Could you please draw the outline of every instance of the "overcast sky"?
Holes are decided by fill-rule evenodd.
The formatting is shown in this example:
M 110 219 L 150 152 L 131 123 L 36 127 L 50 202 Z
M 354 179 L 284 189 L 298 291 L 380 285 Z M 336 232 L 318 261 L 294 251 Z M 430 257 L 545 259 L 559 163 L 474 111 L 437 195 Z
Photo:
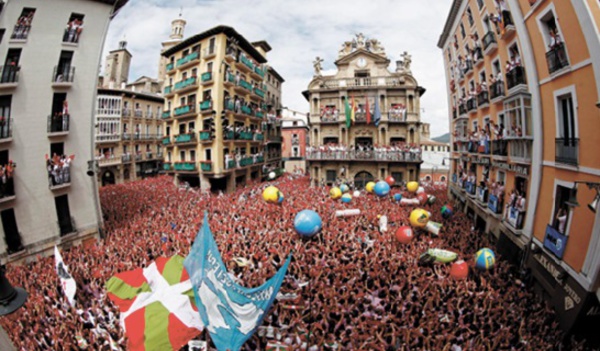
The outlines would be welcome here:
M 187 22 L 184 35 L 188 37 L 221 24 L 233 27 L 249 41 L 267 40 L 273 50 L 268 53 L 268 62 L 284 77 L 282 104 L 288 108 L 308 113 L 308 104 L 301 94 L 307 87 L 313 75 L 313 61 L 316 56 L 324 57 L 323 68 L 328 71 L 335 69 L 334 62 L 341 44 L 352 39 L 356 33 L 362 32 L 367 38 L 376 38 L 382 43 L 391 62 L 389 69 L 393 71 L 401 53 L 407 50 L 412 56 L 412 71 L 419 84 L 427 89 L 421 101 L 423 121 L 431 123 L 431 135 L 436 136 L 448 132 L 447 101 L 441 50 L 436 45 L 451 4 L 451 0 L 373 0 L 367 1 L 339 0 L 131 0 L 111 23 L 107 38 L 103 58 L 111 50 L 117 48 L 119 41 L 125 38 L 128 42 L 127 46 L 133 57 L 129 78 L 130 82 L 143 75 L 156 77 L 161 43 L 169 37 L 171 21 L 178 16 L 182 7 L 182 16 Z

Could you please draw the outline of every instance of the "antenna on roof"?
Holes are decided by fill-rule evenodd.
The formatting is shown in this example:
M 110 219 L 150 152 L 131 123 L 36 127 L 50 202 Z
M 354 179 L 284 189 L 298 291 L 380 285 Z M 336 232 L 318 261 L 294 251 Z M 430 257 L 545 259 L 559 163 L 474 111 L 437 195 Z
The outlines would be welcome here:
M 179 16 L 181 19 L 182 15 L 182 9 L 184 8 L 180 7 L 180 11 Z

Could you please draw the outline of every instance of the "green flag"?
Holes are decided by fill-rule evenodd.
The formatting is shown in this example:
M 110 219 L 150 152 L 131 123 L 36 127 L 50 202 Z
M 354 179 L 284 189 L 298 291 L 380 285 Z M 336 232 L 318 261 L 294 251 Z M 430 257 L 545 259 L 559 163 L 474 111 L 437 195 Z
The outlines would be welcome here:
M 347 128 L 350 128 L 351 124 L 352 117 L 352 113 L 351 108 L 348 101 L 348 97 L 346 97 L 345 100 L 345 108 L 346 124 Z

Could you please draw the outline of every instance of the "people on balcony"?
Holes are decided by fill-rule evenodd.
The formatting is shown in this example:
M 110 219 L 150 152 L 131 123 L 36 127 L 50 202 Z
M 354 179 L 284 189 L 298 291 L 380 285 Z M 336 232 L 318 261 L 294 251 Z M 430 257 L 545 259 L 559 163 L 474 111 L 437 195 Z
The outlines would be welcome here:
M 78 19 L 73 19 L 72 21 L 68 22 L 65 32 L 63 40 L 64 42 L 77 43 L 79 38 L 79 36 L 83 29 L 83 21 L 82 21 Z
M 10 117 L 0 116 L 0 139 L 7 138 L 10 136 Z
M 12 160 L 8 160 L 10 161 L 5 165 L 0 165 L 0 198 L 9 197 L 15 195 L 14 190 L 14 184 L 13 177 L 14 169 L 16 168 L 16 164 Z
M 34 15 L 34 11 L 29 11 L 26 15 L 22 15 L 17 21 L 13 35 L 13 39 L 27 39 L 28 33 L 30 29 L 32 21 Z
M 67 183 L 70 183 L 70 164 L 75 155 L 68 156 L 64 155 L 64 154 L 60 156 L 55 153 L 52 158 L 47 159 L 46 163 L 48 173 L 49 183 L 50 186 L 55 186 Z
M 403 142 L 396 142 L 389 145 L 369 144 L 350 145 L 348 148 L 345 144 L 329 143 L 325 145 L 320 145 L 315 147 L 311 146 L 306 147 L 307 156 L 319 159 L 323 158 L 328 159 L 369 159 L 373 158 L 383 160 L 410 161 L 419 160 L 421 156 L 421 148 L 415 144 L 410 144 Z
M 568 212 L 565 204 L 562 204 L 559 210 L 556 215 L 555 220 L 555 229 L 557 229 L 559 233 L 564 234 L 565 234 L 566 224 L 568 216 Z

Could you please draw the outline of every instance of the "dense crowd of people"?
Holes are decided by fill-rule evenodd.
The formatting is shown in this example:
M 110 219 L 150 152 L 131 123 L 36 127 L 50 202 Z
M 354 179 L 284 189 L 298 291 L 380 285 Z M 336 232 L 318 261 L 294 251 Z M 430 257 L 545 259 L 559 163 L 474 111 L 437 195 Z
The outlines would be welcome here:
M 449 265 L 437 264 L 420 266 L 418 257 L 430 247 L 453 250 L 473 266 L 473 254 L 482 247 L 492 247 L 487 236 L 474 231 L 470 220 L 458 210 L 450 220 L 441 219 L 440 209 L 447 201 L 446 188 L 430 188 L 426 191 L 439 199 L 435 204 L 425 206 L 432 214 L 433 220 L 444 224 L 439 237 L 419 232 L 410 244 L 403 245 L 392 239 L 397 226 L 407 225 L 411 207 L 403 207 L 389 198 L 380 198 L 363 192 L 348 205 L 331 199 L 327 187 L 310 187 L 305 175 L 285 175 L 267 184 L 251 183 L 230 194 L 211 194 L 190 188 L 177 188 L 167 176 L 102 188 L 100 192 L 106 237 L 94 243 L 63 250 L 63 257 L 78 285 L 75 307 L 71 307 L 61 292 L 51 256 L 23 265 L 8 265 L 6 274 L 13 285 L 24 287 L 29 293 L 29 300 L 18 312 L 0 319 L 0 323 L 20 350 L 126 350 L 126 338 L 119 324 L 119 312 L 106 296 L 105 282 L 116 273 L 147 266 L 159 256 L 187 255 L 201 224 L 204 211 L 208 211 L 210 224 L 224 262 L 243 286 L 257 286 L 273 275 L 291 252 L 293 258 L 277 300 L 263 323 L 263 328 L 246 343 L 242 350 L 265 350 L 267 342 L 277 340 L 295 350 L 562 350 L 564 342 L 553 313 L 533 292 L 519 273 L 499 256 L 495 267 L 487 271 L 472 270 L 467 280 L 457 281 L 449 276 Z M 311 240 L 301 240 L 292 227 L 295 215 L 302 209 L 314 209 L 324 221 L 321 233 Z M 286 198 L 282 205 L 268 204 L 261 199 L 262 188 L 275 184 Z M 363 212 L 358 216 L 336 218 L 335 210 L 357 208 Z M 380 232 L 378 215 L 388 216 L 388 232 Z M 584 345 L 571 340 L 566 347 L 573 350 L 584 349 Z M 208 333 L 200 333 L 196 339 L 205 339 Z M 239 258 L 249 263 L 240 265 Z
M 347 146 L 343 144 L 331 143 L 315 146 L 306 146 L 306 153 L 308 158 L 321 159 L 369 159 L 392 160 L 419 161 L 421 156 L 421 148 L 416 144 L 412 144 L 404 142 L 393 142 L 388 145 L 382 145 L 366 143 L 359 143 L 356 145 Z

